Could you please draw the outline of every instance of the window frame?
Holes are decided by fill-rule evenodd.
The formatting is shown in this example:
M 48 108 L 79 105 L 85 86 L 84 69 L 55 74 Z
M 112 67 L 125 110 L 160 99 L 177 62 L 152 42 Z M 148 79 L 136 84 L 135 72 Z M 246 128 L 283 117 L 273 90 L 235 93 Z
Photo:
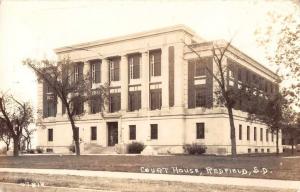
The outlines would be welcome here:
M 53 128 L 48 128 L 48 140 L 47 141 L 49 142 L 53 142 L 54 138 L 54 133 Z
M 205 123 L 203 122 L 200 122 L 196 123 L 196 139 L 205 139 Z
M 158 124 L 150 124 L 150 139 L 153 140 L 158 140 Z
M 91 129 L 91 139 L 90 137 L 91 141 L 97 141 L 97 126 L 91 126 L 90 129 L 91 127 L 90 131 Z
M 136 140 L 136 125 L 129 125 L 129 140 Z

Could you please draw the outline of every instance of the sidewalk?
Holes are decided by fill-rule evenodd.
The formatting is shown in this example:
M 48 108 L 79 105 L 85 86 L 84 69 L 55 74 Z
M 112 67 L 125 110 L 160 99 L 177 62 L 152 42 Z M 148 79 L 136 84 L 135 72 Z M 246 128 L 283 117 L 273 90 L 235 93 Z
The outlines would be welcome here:
M 263 179 L 242 178 L 224 177 L 201 176 L 181 175 L 154 174 L 142 173 L 115 172 L 101 171 L 76 170 L 54 169 L 35 169 L 13 168 L 0 168 L 0 172 L 26 173 L 39 174 L 63 175 L 82 176 L 100 177 L 122 179 L 148 180 L 157 181 L 164 181 L 183 182 L 188 183 L 211 184 L 229 185 L 240 186 L 251 186 L 272 188 L 289 189 L 296 189 L 300 190 L 300 181 L 279 180 Z

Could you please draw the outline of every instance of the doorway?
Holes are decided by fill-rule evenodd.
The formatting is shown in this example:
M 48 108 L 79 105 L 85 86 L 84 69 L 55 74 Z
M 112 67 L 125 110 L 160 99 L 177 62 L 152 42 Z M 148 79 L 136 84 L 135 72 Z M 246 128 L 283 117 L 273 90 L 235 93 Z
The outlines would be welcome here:
M 109 122 L 107 123 L 108 133 L 108 146 L 115 146 L 113 145 L 118 144 L 118 122 Z

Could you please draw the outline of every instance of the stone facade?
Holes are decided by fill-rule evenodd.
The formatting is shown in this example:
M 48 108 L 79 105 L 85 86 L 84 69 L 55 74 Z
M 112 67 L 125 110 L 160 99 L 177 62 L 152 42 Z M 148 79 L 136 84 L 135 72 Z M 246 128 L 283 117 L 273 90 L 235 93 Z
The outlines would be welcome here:
M 189 84 L 189 62 L 197 57 L 184 44 L 197 44 L 196 49 L 200 51 L 203 56 L 211 56 L 209 49 L 209 43 L 199 37 L 189 28 L 181 25 L 171 27 L 109 39 L 55 49 L 59 59 L 69 57 L 73 62 L 84 62 L 83 73 L 90 71 L 90 61 L 97 59 L 101 60 L 100 84 L 108 82 L 112 88 L 116 88 L 121 95 L 120 104 L 120 110 L 112 113 L 104 111 L 104 120 L 99 113 L 91 114 L 91 108 L 88 103 L 84 104 L 85 114 L 75 123 L 79 128 L 79 133 L 83 148 L 92 144 L 104 147 L 109 146 L 111 133 L 110 125 L 116 126 L 117 144 L 127 144 L 133 141 L 139 141 L 154 148 L 160 153 L 183 153 L 183 144 L 189 144 L 195 142 L 206 144 L 208 153 L 221 154 L 230 154 L 230 131 L 228 116 L 224 108 L 189 107 L 189 102 L 191 98 Z M 265 125 L 256 123 L 251 124 L 246 121 L 246 114 L 240 110 L 234 110 L 237 140 L 237 153 L 260 152 L 275 152 L 275 138 L 272 142 L 271 133 L 267 142 L 267 129 Z M 67 153 L 72 142 L 72 131 L 66 115 L 62 113 L 61 101 L 58 101 L 56 117 L 42 118 L 45 126 L 38 129 L 38 145 L 50 151 L 57 153 Z M 225 61 L 230 59 L 270 82 L 276 87 L 277 76 L 270 71 L 238 50 L 232 47 L 226 56 Z M 111 67 L 109 59 L 117 56 L 120 60 L 120 79 L 116 81 L 110 81 L 110 73 Z M 134 89 L 140 91 L 140 110 L 129 111 L 129 92 Z M 130 74 L 131 66 L 128 58 L 133 54 L 138 54 L 140 58 L 139 67 L 139 78 L 132 79 Z M 150 65 L 155 65 L 151 53 L 158 49 L 160 53 L 160 74 L 152 73 Z M 151 110 L 154 101 L 150 99 L 153 90 L 162 90 L 158 95 L 161 99 L 160 108 Z M 43 85 L 40 81 L 38 88 L 38 108 L 43 112 Z M 204 123 L 204 138 L 197 139 L 196 123 Z M 213 92 L 216 88 L 216 84 L 211 80 L 209 93 L 213 99 Z M 130 140 L 130 126 L 135 126 L 135 139 Z M 92 127 L 96 127 L 96 140 L 91 140 Z M 157 127 L 157 133 L 151 133 L 153 124 Z M 53 130 L 53 138 L 49 140 L 49 129 Z M 257 127 L 256 142 L 254 138 L 254 127 Z M 215 63 L 211 62 L 211 69 L 215 72 Z M 264 138 L 260 141 L 260 132 L 261 128 Z M 250 130 L 247 140 L 247 125 Z M 157 139 L 153 138 L 152 134 L 157 134 Z M 202 83 L 197 78 L 195 81 Z M 241 135 L 238 130 L 242 130 Z

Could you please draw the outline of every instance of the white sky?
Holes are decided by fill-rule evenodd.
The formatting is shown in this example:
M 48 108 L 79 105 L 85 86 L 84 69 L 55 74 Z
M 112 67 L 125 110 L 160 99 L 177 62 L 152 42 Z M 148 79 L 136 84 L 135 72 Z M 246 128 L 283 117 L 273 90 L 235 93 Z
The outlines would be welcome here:
M 3 0 L 0 6 L 0 91 L 8 91 L 16 95 L 23 100 L 29 100 L 35 104 L 37 95 L 35 77 L 33 73 L 22 64 L 22 60 L 26 58 L 53 58 L 55 54 L 51 51 L 55 48 L 72 44 L 133 33 L 163 27 L 180 24 L 186 25 L 193 29 L 199 36 L 208 40 L 219 39 L 229 39 L 234 35 L 233 44 L 249 56 L 266 65 L 263 53 L 263 49 L 258 47 L 255 40 L 254 32 L 258 25 L 263 24 L 267 19 L 266 12 L 271 9 L 276 9 L 288 11 L 291 5 L 286 1 L 277 1 L 273 2 L 267 1 L 219 1 L 215 0 L 211 1 L 198 1 L 194 0 L 186 1 L 182 0 L 172 1 L 112 1 L 34 1 L 15 1 Z

